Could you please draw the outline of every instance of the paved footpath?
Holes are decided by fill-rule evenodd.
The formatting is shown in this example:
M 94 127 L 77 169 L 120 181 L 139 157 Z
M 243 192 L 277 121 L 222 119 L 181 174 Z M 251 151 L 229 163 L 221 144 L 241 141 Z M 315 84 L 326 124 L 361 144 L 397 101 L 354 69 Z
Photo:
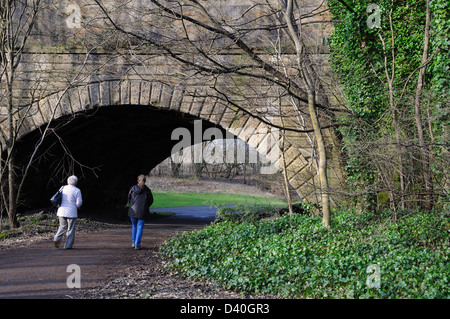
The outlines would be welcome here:
M 0 299 L 8 299 L 19 298 L 23 299 L 72 298 L 77 298 L 77 294 L 83 289 L 87 289 L 97 287 L 114 277 L 115 271 L 120 267 L 126 265 L 128 260 L 142 251 L 134 250 L 130 247 L 131 237 L 131 226 L 126 228 L 111 229 L 86 233 L 76 233 L 74 249 L 55 249 L 50 234 L 48 241 L 38 242 L 26 247 L 21 247 L 14 249 L 0 250 Z M 202 227 L 206 221 L 198 220 L 193 222 L 188 220 L 165 218 L 160 221 L 146 223 L 142 242 L 144 249 L 156 249 L 161 242 L 178 231 L 187 231 Z M 72 279 L 75 274 L 73 270 L 68 273 L 68 265 L 77 264 L 80 268 L 81 289 L 74 288 L 69 288 L 67 284 L 68 278 Z M 76 280 L 69 280 L 70 284 Z

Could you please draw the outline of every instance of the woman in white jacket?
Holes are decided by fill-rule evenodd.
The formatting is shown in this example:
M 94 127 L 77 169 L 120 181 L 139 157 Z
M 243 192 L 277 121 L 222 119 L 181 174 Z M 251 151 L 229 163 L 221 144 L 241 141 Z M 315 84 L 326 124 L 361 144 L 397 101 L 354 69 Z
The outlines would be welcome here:
M 82 198 L 80 189 L 75 186 L 79 179 L 75 176 L 70 176 L 67 181 L 68 185 L 62 187 L 62 199 L 61 206 L 58 208 L 57 215 L 59 218 L 59 227 L 57 232 L 54 238 L 54 244 L 57 249 L 58 248 L 62 237 L 67 231 L 67 238 L 64 247 L 66 249 L 72 248 L 74 242 L 75 236 L 75 223 L 78 216 L 77 213 L 78 208 L 82 205 Z

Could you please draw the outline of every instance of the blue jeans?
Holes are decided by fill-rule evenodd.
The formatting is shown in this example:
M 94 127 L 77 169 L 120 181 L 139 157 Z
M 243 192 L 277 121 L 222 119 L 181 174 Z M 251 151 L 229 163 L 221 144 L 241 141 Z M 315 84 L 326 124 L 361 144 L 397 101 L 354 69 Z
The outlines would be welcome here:
M 132 242 L 135 246 L 139 247 L 141 245 L 141 241 L 143 232 L 144 224 L 145 220 L 143 219 L 138 219 L 130 217 L 132 224 Z

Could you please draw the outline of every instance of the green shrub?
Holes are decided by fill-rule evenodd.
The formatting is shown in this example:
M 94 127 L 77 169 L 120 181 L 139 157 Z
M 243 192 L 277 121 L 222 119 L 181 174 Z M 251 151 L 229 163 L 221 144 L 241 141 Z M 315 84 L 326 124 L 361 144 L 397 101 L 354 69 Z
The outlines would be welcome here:
M 263 205 L 247 205 L 242 204 L 229 207 L 218 207 L 215 222 L 219 222 L 228 221 L 236 223 L 249 222 L 254 222 L 268 218 L 279 217 L 284 214 L 288 214 L 288 208 L 283 206 Z M 300 202 L 292 204 L 294 213 L 311 214 L 311 212 L 317 209 L 317 205 L 309 203 Z
M 295 214 L 274 219 L 236 223 L 228 221 L 210 225 L 201 230 L 179 234 L 165 243 L 159 252 L 166 258 L 168 268 L 194 278 L 199 278 L 217 282 L 226 288 L 248 294 L 261 294 L 287 297 L 328 298 L 450 298 L 449 283 L 450 277 L 448 220 L 450 216 L 449 212 L 433 213 L 416 213 L 399 217 L 398 223 L 394 223 L 389 212 L 382 212 L 377 215 L 369 213 L 356 213 L 350 210 L 337 210 L 333 216 L 333 227 L 329 229 L 322 226 L 321 218 Z M 381 287 L 373 289 L 366 284 L 369 275 L 366 269 L 373 264 L 380 266 Z
M 246 221 L 251 222 L 255 222 L 264 218 L 274 217 L 278 215 L 278 210 L 271 206 L 267 206 L 257 205 L 253 206 L 243 205 L 237 205 L 232 207 L 218 207 L 215 222 L 219 222 L 228 221 L 238 223 L 244 222 Z

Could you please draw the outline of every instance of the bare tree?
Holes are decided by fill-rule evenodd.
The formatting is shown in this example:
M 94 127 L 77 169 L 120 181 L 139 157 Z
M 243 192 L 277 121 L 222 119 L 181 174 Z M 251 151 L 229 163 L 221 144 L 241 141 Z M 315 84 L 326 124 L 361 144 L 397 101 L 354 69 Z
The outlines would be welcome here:
M 406 206 L 406 198 L 410 192 L 408 189 L 408 184 L 415 184 L 416 174 L 412 173 L 408 174 L 407 164 L 408 158 L 413 158 L 411 168 L 416 161 L 412 150 L 407 150 L 405 146 L 414 142 L 408 142 L 402 135 L 409 135 L 403 131 L 400 119 L 409 117 L 404 110 L 401 109 L 401 104 L 408 94 L 407 87 L 413 77 L 417 74 L 417 80 L 413 103 L 414 113 L 414 119 L 418 141 L 418 145 L 420 156 L 419 164 L 425 190 L 425 207 L 430 210 L 432 206 L 433 181 L 432 181 L 430 167 L 430 153 L 426 142 L 423 127 L 421 100 L 427 66 L 433 59 L 433 57 L 441 50 L 438 47 L 433 54 L 429 54 L 430 38 L 430 25 L 431 13 L 429 7 L 429 0 L 426 4 L 425 26 L 423 37 L 423 43 L 422 56 L 419 66 L 416 68 L 404 79 L 397 75 L 397 59 L 396 52 L 398 45 L 395 39 L 395 29 L 393 17 L 394 2 L 391 3 L 391 8 L 388 13 L 389 31 L 390 37 L 387 41 L 379 30 L 378 36 L 382 45 L 384 56 L 384 80 L 374 72 L 383 84 L 386 84 L 389 98 L 389 103 L 396 150 L 391 150 L 386 155 L 380 154 L 376 156 L 380 157 L 387 156 L 382 162 L 391 168 L 386 170 L 387 174 L 383 178 L 390 191 L 391 205 L 396 217 L 396 188 L 391 176 L 398 175 L 400 184 L 399 199 L 400 208 L 404 209 Z M 391 153 L 396 155 L 390 158 Z M 389 45 L 390 51 L 386 50 Z
M 17 227 L 16 213 L 17 197 L 17 185 L 15 168 L 16 158 L 16 138 L 23 120 L 22 114 L 28 111 L 20 107 L 20 102 L 15 99 L 13 92 L 17 76 L 17 71 L 20 64 L 27 40 L 33 28 L 41 4 L 41 0 L 27 1 L 0 0 L 0 64 L 1 94 L 2 118 L 2 122 L 7 126 L 7 138 L 6 145 L 1 145 L 2 154 L 6 151 L 5 158 L 0 161 L 0 177 L 6 175 L 7 185 L 1 184 L 2 200 L 6 201 L 3 206 L 7 209 L 9 222 L 11 227 Z
M 421 67 L 418 73 L 418 76 L 416 90 L 414 105 L 414 109 L 418 140 L 420 150 L 422 166 L 422 171 L 426 193 L 426 202 L 425 206 L 429 211 L 433 205 L 432 192 L 433 194 L 433 185 L 430 168 L 430 150 L 426 145 L 422 117 L 421 97 L 423 89 L 426 70 L 426 66 L 428 58 L 428 54 L 430 43 L 430 26 L 431 14 L 429 6 L 429 0 L 426 1 L 426 20 L 425 24 L 422 59 L 421 60 Z
M 45 98 L 44 87 L 49 83 L 45 76 L 40 76 L 40 70 L 34 69 L 30 79 L 23 71 L 27 62 L 25 56 L 33 31 L 41 13 L 49 8 L 49 3 L 39 0 L 0 0 L 0 123 L 6 130 L 3 137 L 4 143 L 0 143 L 0 173 L 1 213 L 7 212 L 10 228 L 18 227 L 17 218 L 17 209 L 22 200 L 21 195 L 29 172 L 41 155 L 46 153 L 43 149 L 44 141 L 52 134 L 57 137 L 57 141 L 63 145 L 63 141 L 55 134 L 58 128 L 68 123 L 73 117 L 57 126 L 52 125 L 61 101 L 70 88 L 82 84 L 89 74 L 83 75 L 81 71 L 87 63 L 90 54 L 88 50 L 85 58 L 79 69 L 70 74 L 64 87 L 60 88 L 58 98 L 52 106 L 47 123 L 39 130 L 40 134 L 28 158 L 19 160 L 16 156 L 18 148 L 18 142 L 25 127 L 37 111 L 38 102 Z M 65 147 L 65 153 L 75 165 L 83 165 L 75 160 L 69 150 Z M 21 89 L 21 82 L 25 80 L 31 83 L 26 89 Z M 42 71 L 42 75 L 44 75 L 46 71 Z
M 327 172 L 327 161 L 324 138 L 322 133 L 316 106 L 317 87 L 319 80 L 316 76 L 309 59 L 304 37 L 301 23 L 295 23 L 294 9 L 294 5 L 298 5 L 297 1 L 287 0 L 285 15 L 286 22 L 290 34 L 295 44 L 295 48 L 297 56 L 297 62 L 300 75 L 303 82 L 306 88 L 307 94 L 308 109 L 316 140 L 317 145 L 318 159 L 319 164 L 318 167 L 320 182 L 322 211 L 323 217 L 323 223 L 326 227 L 330 226 L 331 220 L 330 211 L 329 190 Z
M 350 106 L 355 113 L 345 120 L 353 127 L 346 134 L 345 148 L 349 153 L 349 184 L 360 204 L 370 204 L 366 208 L 373 209 L 388 202 L 397 219 L 397 208 L 406 209 L 416 209 L 419 205 L 429 210 L 433 205 L 433 197 L 446 193 L 441 184 L 445 179 L 445 161 L 441 154 L 445 153 L 446 139 L 441 145 L 433 135 L 445 132 L 442 125 L 440 105 L 446 105 L 448 99 L 444 88 L 434 80 L 442 76 L 440 65 L 446 58 L 446 46 L 439 41 L 446 29 L 439 29 L 439 21 L 442 21 L 440 8 L 433 12 L 433 5 L 429 1 L 401 3 L 390 1 L 383 4 L 383 11 L 378 11 L 367 19 L 367 27 L 355 24 L 366 12 L 360 11 L 348 16 L 337 9 L 334 13 L 336 18 L 342 18 L 342 24 L 337 25 L 332 46 L 334 66 Z M 410 34 L 407 41 L 398 34 Z M 368 5 L 368 1 L 358 1 L 358 5 Z M 352 83 L 348 80 L 355 78 L 355 74 L 359 78 Z M 378 22 L 370 21 L 374 16 L 378 17 Z M 369 5 L 367 11 L 372 7 L 379 7 L 375 5 Z M 370 92 L 368 97 L 360 94 Z M 428 67 L 433 61 L 434 67 Z
M 330 226 L 330 204 L 327 174 L 327 160 L 324 137 L 322 131 L 326 127 L 334 126 L 332 113 L 337 110 L 330 107 L 315 65 L 311 59 L 312 50 L 308 50 L 306 32 L 302 31 L 308 18 L 314 17 L 317 13 L 310 12 L 297 1 L 246 1 L 239 5 L 240 11 L 226 10 L 231 7 L 238 6 L 237 2 L 228 3 L 214 2 L 203 3 L 196 0 L 182 1 L 166 1 L 152 0 L 145 8 L 139 3 L 139 11 L 145 19 L 129 19 L 124 23 L 115 15 L 116 9 L 126 3 L 113 5 L 94 0 L 102 12 L 109 25 L 127 39 L 133 38 L 135 45 L 150 47 L 183 66 L 189 75 L 189 79 L 202 77 L 219 99 L 243 113 L 257 118 L 269 125 L 300 134 L 313 133 L 318 157 L 318 172 L 320 183 L 320 193 L 324 226 Z M 277 112 L 277 107 L 263 111 L 255 107 L 255 96 L 264 99 L 273 92 L 272 87 L 277 87 L 283 96 L 289 96 L 296 101 L 297 111 L 308 115 L 310 126 L 305 129 L 289 126 L 283 127 L 271 119 Z M 282 55 L 296 57 L 296 64 L 289 65 L 287 73 L 269 61 L 272 53 L 267 50 L 271 45 L 271 40 L 281 32 L 283 36 L 282 42 L 283 50 Z M 242 56 L 237 60 L 226 56 L 231 52 Z M 318 117 L 326 119 L 322 124 Z

